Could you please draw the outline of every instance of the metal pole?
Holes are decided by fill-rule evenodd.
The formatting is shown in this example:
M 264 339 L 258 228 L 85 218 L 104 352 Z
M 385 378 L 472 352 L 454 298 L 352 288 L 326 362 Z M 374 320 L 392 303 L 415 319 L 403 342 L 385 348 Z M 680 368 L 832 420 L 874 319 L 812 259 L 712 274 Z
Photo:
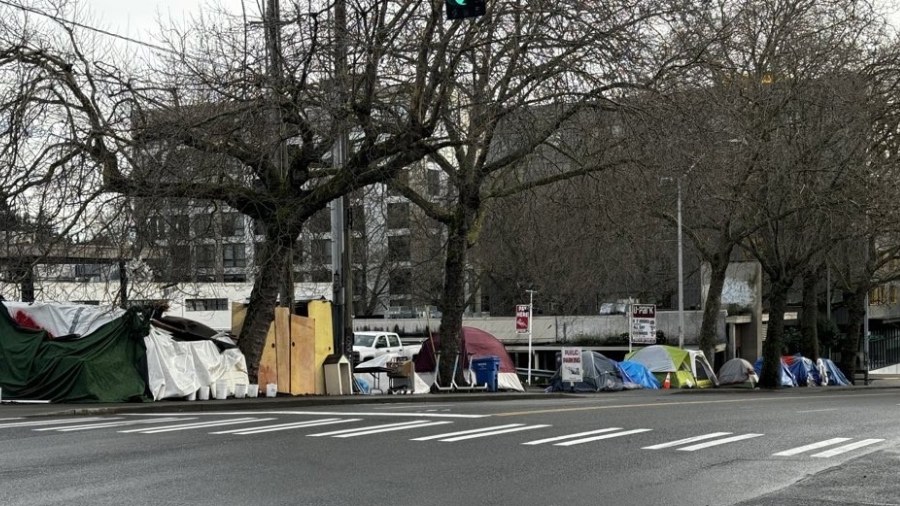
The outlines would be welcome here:
M 531 386 L 532 380 L 532 357 L 533 353 L 532 348 L 532 338 L 533 316 L 533 300 L 534 290 L 526 290 L 529 294 L 530 297 L 529 302 L 528 339 L 528 361 L 527 384 Z
M 683 268 L 683 251 L 682 228 L 682 205 L 681 176 L 677 181 L 677 243 L 678 295 L 678 342 L 679 348 L 684 348 L 684 291 Z

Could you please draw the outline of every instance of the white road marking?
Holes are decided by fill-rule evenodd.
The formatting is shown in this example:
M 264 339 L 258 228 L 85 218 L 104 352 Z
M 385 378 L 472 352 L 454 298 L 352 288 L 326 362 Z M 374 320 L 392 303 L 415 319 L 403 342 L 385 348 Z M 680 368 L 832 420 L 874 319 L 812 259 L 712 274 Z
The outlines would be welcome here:
M 361 419 L 341 419 L 333 418 L 331 419 L 325 419 L 299 422 L 295 422 L 256 427 L 246 427 L 214 432 L 210 434 L 231 434 L 246 435 L 308 427 L 313 427 L 353 422 L 363 420 Z
M 568 441 L 560 443 L 557 443 L 553 446 L 570 446 L 604 439 L 608 439 L 618 437 L 651 431 L 653 429 L 635 429 L 614 433 L 606 434 L 579 439 L 572 441 Z
M 839 409 L 837 408 L 826 408 L 828 409 L 807 410 L 796 411 L 796 413 L 801 414 L 812 413 L 825 412 L 832 411 L 836 411 Z
M 816 454 L 811 455 L 811 457 L 820 458 L 826 458 L 838 455 L 860 448 L 884 441 L 884 439 L 865 439 L 860 441 L 859 441 Z
M 362 416 L 382 417 L 445 418 L 476 419 L 490 417 L 495 415 L 473 414 L 433 413 L 410 412 L 404 413 L 398 412 L 394 413 L 388 412 L 315 411 L 271 410 L 265 411 L 229 411 L 198 413 L 192 413 L 192 415 L 205 416 L 229 416 L 276 415 L 300 415 L 323 416 L 351 416 L 355 417 Z M 182 415 L 185 413 L 168 413 L 167 416 L 177 416 Z
M 490 432 L 485 432 L 473 434 L 465 435 L 442 439 L 439 441 L 446 442 L 453 442 L 477 438 L 503 434 L 537 429 L 551 426 L 552 425 L 541 424 L 536 425 L 517 427 L 498 430 L 494 430 Z
M 679 451 L 695 451 L 715 446 L 763 436 L 763 434 L 750 433 L 717 440 L 685 447 L 676 449 Z
M 23 418 L 19 417 L 13 417 L 11 418 L 0 418 L 0 421 L 7 421 L 20 420 Z
M 462 431 L 434 435 L 411 439 L 413 441 L 425 441 L 447 437 L 484 432 L 500 429 L 520 426 L 525 425 L 516 423 L 514 424 L 510 424 L 498 426 L 481 428 Z
M 165 417 L 163 418 L 111 421 L 93 424 L 74 425 L 59 427 L 48 427 L 33 429 L 35 431 L 51 431 L 66 432 L 125 426 L 133 425 L 159 423 L 179 421 L 195 420 L 195 417 L 186 417 L 182 418 L 174 417 Z
M 654 450 L 663 449 L 704 440 L 732 434 L 731 432 L 716 432 L 687 438 L 670 442 L 644 447 L 641 449 Z
M 585 436 L 622 430 L 621 426 L 602 429 L 584 432 L 537 440 L 524 443 L 521 444 L 525 445 L 537 445 L 545 443 L 580 437 Z
M 78 422 L 84 422 L 102 420 L 110 420 L 110 418 L 94 417 L 80 417 L 76 418 L 71 418 L 52 420 L 29 421 L 19 422 L 0 424 L 0 428 L 31 427 L 36 426 L 59 425 Z
M 849 441 L 851 438 L 838 437 L 811 444 L 776 453 L 772 456 L 790 456 L 825 447 L 834 445 L 842 442 Z
M 313 437 L 322 437 L 355 432 L 360 431 L 364 431 L 392 427 L 415 425 L 419 425 L 427 422 L 427 420 L 415 420 L 413 421 L 396 423 L 354 428 L 328 432 L 324 433 L 310 434 L 306 436 Z
M 413 429 L 454 423 L 450 421 L 432 421 L 419 424 L 385 428 L 360 432 L 355 432 L 333 436 L 337 438 L 346 438 L 372 434 L 402 430 Z
M 251 418 L 242 418 L 221 420 L 183 424 L 159 427 L 133 429 L 117 431 L 121 433 L 133 433 L 138 432 L 146 434 L 153 434 L 165 432 L 222 426 L 232 425 L 246 423 L 274 420 L 274 418 Z

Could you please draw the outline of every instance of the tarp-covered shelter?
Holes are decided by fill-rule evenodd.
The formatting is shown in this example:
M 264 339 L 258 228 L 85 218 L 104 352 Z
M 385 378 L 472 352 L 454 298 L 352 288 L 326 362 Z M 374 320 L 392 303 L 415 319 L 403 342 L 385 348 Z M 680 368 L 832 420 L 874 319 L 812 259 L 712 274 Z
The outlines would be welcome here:
M 819 360 L 823 363 L 823 369 L 826 371 L 827 381 L 828 386 L 848 386 L 851 384 L 843 373 L 835 364 L 832 360 L 821 358 Z
M 758 376 L 750 362 L 742 358 L 737 357 L 729 360 L 722 365 L 717 375 L 720 385 L 745 385 L 753 387 L 758 383 Z
M 626 360 L 639 362 L 649 369 L 661 383 L 668 374 L 672 386 L 677 388 L 710 387 L 719 383 L 711 366 L 702 351 L 683 349 L 671 346 L 659 345 L 651 345 L 632 352 L 626 355 Z
M 785 361 L 782 359 L 780 362 L 780 371 L 779 384 L 783 387 L 793 387 L 797 386 L 797 382 Z M 761 375 L 763 360 L 762 358 L 758 358 L 754 364 L 754 369 L 757 375 Z
M 570 383 L 562 381 L 562 367 L 558 369 L 551 379 L 547 391 L 593 392 L 608 391 L 622 391 L 625 387 L 616 362 L 597 352 L 591 351 L 582 351 L 582 374 L 583 378 L 581 382 Z
M 783 357 L 783 361 L 785 362 L 792 374 L 798 386 L 812 386 L 827 385 L 827 374 L 824 369 L 820 370 L 812 360 L 801 355 L 796 355 Z
M 627 360 L 616 363 L 618 367 L 626 389 L 638 388 L 653 389 L 658 389 L 662 386 L 659 381 L 648 368 L 639 362 Z
M 483 330 L 472 327 L 461 327 L 458 369 L 470 370 L 470 361 L 474 358 L 497 356 L 500 360 L 497 386 L 498 390 L 504 390 L 525 391 L 517 375 L 515 365 L 502 343 L 491 334 Z M 437 354 L 436 350 L 440 350 L 440 339 L 439 334 L 434 333 L 424 341 L 420 350 L 415 359 L 415 371 L 430 385 L 434 383 L 434 377 L 437 366 Z M 442 357 L 439 359 L 453 361 L 455 357 Z
M 26 328 L 16 323 L 5 304 L 0 304 L 0 384 L 4 399 L 35 400 L 47 400 L 57 402 L 117 402 L 146 400 L 147 386 L 146 355 L 143 339 L 147 332 L 146 322 L 138 310 L 132 308 L 84 335 L 71 334 L 52 336 L 49 331 Z M 55 330 L 72 328 L 64 325 Z

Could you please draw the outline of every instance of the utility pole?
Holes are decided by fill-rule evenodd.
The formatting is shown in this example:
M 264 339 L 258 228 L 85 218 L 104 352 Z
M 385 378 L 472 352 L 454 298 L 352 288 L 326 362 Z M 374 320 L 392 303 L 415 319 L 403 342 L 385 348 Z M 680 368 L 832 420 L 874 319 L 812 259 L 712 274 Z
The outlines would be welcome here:
M 679 348 L 684 348 L 684 290 L 683 267 L 683 249 L 682 226 L 682 176 L 677 178 L 677 248 L 678 302 L 678 342 Z
M 528 361 L 527 384 L 531 386 L 532 380 L 531 378 L 532 374 L 532 357 L 533 353 L 532 349 L 533 333 L 532 331 L 533 327 L 533 299 L 535 291 L 530 289 L 525 291 L 529 293 L 529 308 L 528 331 Z

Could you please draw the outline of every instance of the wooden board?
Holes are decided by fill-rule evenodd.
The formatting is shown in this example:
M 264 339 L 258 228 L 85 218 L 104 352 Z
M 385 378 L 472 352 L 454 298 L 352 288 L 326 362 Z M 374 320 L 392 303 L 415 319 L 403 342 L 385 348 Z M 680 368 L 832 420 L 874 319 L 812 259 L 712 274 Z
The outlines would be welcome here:
M 259 365 L 258 380 L 259 388 L 264 392 L 268 383 L 277 383 L 277 363 L 276 342 L 275 327 L 274 322 L 270 327 L 266 338 Z
M 291 319 L 291 393 L 295 395 L 302 395 L 323 394 L 325 391 L 319 392 L 316 383 L 316 371 L 322 367 L 316 364 L 314 350 L 315 328 L 315 321 L 309 318 L 293 315 Z
M 291 351 L 291 346 L 290 309 L 283 307 L 276 307 L 274 323 L 275 331 L 275 345 L 277 360 L 277 378 L 278 392 L 283 393 L 291 393 L 291 363 L 290 359 Z

